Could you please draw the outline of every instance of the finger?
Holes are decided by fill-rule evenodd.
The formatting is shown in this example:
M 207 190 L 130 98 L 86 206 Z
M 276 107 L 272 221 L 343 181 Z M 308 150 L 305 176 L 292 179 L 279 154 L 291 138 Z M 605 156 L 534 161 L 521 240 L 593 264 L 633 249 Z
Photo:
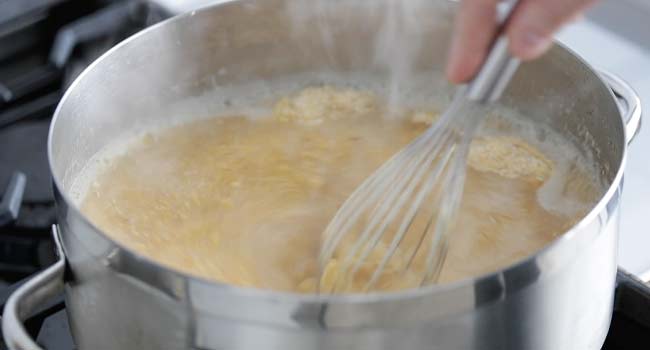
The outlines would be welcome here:
M 499 0 L 463 0 L 461 4 L 460 10 L 456 18 L 455 28 L 449 55 L 447 70 L 447 76 L 450 81 L 454 83 L 462 83 L 472 78 L 476 73 L 485 58 L 491 42 L 497 30 L 496 5 Z
M 507 34 L 510 40 L 510 49 L 513 55 L 523 60 L 529 60 L 537 58 L 547 51 L 553 42 L 553 35 L 562 25 L 571 21 L 578 16 L 589 6 L 595 2 L 595 0 L 523 0 L 514 14 L 507 28 Z

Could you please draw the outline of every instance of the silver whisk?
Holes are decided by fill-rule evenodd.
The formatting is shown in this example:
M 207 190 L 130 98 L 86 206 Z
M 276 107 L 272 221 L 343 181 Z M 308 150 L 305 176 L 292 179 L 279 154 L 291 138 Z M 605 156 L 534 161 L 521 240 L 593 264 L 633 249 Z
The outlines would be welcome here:
M 320 255 L 321 277 L 320 292 L 335 292 L 344 290 L 362 269 L 372 265 L 362 290 L 369 290 L 376 284 L 389 264 L 393 272 L 398 275 L 407 273 L 417 257 L 425 258 L 421 280 L 415 282 L 420 286 L 436 281 L 443 265 L 447 250 L 447 236 L 452 225 L 461 199 L 465 179 L 466 163 L 470 143 L 479 124 L 487 113 L 486 106 L 499 98 L 519 65 L 519 61 L 509 55 L 506 36 L 499 36 L 493 44 L 488 57 L 477 75 L 469 85 L 459 88 L 451 105 L 439 120 L 415 140 L 394 156 L 361 184 L 340 208 L 324 232 Z M 337 270 L 326 287 L 323 282 L 331 259 L 337 259 Z M 516 1 L 511 4 L 504 18 L 503 24 L 516 5 Z M 403 242 L 410 241 L 412 248 Z M 399 249 L 399 258 L 394 257 Z

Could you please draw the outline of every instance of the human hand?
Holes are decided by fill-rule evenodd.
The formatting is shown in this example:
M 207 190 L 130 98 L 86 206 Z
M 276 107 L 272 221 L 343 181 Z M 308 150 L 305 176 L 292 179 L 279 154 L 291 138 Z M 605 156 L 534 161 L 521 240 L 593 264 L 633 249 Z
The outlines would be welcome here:
M 547 51 L 553 43 L 553 34 L 564 24 L 579 16 L 587 8 L 597 0 L 521 0 L 506 26 L 505 31 L 510 43 L 510 50 L 513 55 L 525 61 L 537 58 Z M 459 13 L 456 20 L 454 37 L 452 42 L 447 69 L 447 76 L 450 81 L 456 83 L 461 83 L 471 79 L 477 73 L 487 54 L 498 27 L 496 6 L 500 0 L 462 0 Z

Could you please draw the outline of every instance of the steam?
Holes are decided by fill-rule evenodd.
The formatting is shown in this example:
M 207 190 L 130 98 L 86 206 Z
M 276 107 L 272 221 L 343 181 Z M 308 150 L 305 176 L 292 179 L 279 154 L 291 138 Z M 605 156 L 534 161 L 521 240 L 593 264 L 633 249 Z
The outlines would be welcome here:
M 335 64 L 337 53 L 349 56 L 354 62 L 367 57 L 367 53 L 362 53 L 352 44 L 344 48 L 336 40 L 343 28 L 347 30 L 370 31 L 367 36 L 374 48 L 371 61 L 367 63 L 387 73 L 387 101 L 389 109 L 394 111 L 402 107 L 405 98 L 404 93 L 416 78 L 416 60 L 422 55 L 424 33 L 434 19 L 421 15 L 431 10 L 431 0 L 358 0 L 354 1 L 334 0 L 312 0 L 310 1 L 288 1 L 288 12 L 292 21 L 291 26 L 296 36 L 305 31 L 316 29 L 321 46 L 331 65 Z

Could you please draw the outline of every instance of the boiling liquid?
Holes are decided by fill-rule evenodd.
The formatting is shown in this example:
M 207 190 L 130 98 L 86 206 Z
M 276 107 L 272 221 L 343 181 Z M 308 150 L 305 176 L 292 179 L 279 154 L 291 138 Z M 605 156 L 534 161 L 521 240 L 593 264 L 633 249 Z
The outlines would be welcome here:
M 193 275 L 237 285 L 287 291 L 313 292 L 319 272 L 317 260 L 322 232 L 341 204 L 358 185 L 384 162 L 428 127 L 426 113 L 410 114 L 402 118 L 383 118 L 373 98 L 325 91 L 321 97 L 280 101 L 274 117 L 255 119 L 234 115 L 196 121 L 146 135 L 131 143 L 126 152 L 111 158 L 107 165 L 95 173 L 82 201 L 82 211 L 99 227 L 117 241 L 158 262 Z M 560 158 L 544 153 L 517 137 L 491 135 L 478 138 L 473 145 L 458 222 L 449 242 L 449 251 L 439 281 L 444 283 L 497 270 L 535 252 L 566 230 L 592 206 L 598 196 L 597 186 L 575 150 L 565 149 L 557 154 L 576 153 L 570 157 Z M 572 202 L 571 212 L 552 212 L 552 203 L 540 204 L 538 193 L 544 191 L 555 191 L 554 200 Z M 401 284 L 384 284 L 383 290 L 400 288 Z M 544 187 L 553 177 L 560 186 Z

